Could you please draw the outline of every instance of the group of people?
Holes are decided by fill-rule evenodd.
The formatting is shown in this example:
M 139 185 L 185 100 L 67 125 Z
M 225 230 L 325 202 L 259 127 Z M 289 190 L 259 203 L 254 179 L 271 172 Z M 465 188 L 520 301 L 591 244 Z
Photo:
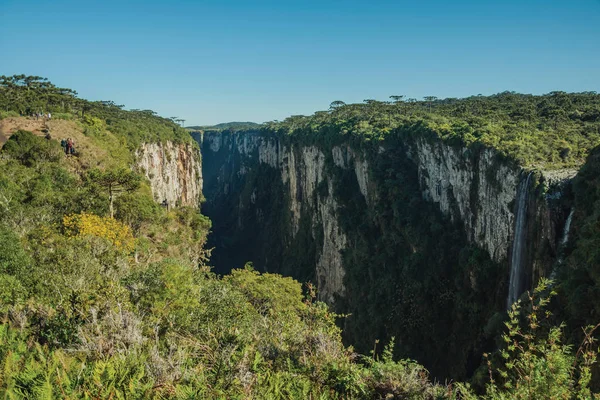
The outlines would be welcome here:
M 61 146 L 65 152 L 66 156 L 75 154 L 74 142 L 71 137 L 66 139 L 62 139 L 61 142 Z
M 40 112 L 36 113 L 34 113 L 30 116 L 33 117 L 37 120 L 41 119 L 39 118 L 51 120 L 51 114 L 49 111 L 47 114 Z

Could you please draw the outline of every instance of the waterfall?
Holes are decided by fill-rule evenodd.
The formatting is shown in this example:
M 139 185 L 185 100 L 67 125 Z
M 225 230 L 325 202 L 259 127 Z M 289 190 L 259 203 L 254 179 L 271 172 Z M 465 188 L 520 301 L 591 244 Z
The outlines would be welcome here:
M 563 247 L 567 244 L 569 238 L 569 234 L 573 216 L 575 209 L 573 208 L 575 207 L 571 208 L 570 212 L 565 222 L 564 228 L 563 231 L 563 235 L 560 242 L 560 246 Z
M 563 264 L 565 255 L 564 253 L 566 244 L 568 243 L 571 224 L 575 209 L 572 207 L 564 225 L 563 232 L 559 245 L 559 250 L 558 265 Z M 556 278 L 557 268 L 556 264 L 550 275 L 550 279 L 553 280 Z
M 531 171 L 525 180 L 521 181 L 518 187 L 517 196 L 516 218 L 515 222 L 510 269 L 510 274 L 509 291 L 507 301 L 507 309 L 517 300 L 523 289 L 522 287 L 523 267 L 525 250 L 527 211 L 527 205 L 529 184 L 532 173 Z

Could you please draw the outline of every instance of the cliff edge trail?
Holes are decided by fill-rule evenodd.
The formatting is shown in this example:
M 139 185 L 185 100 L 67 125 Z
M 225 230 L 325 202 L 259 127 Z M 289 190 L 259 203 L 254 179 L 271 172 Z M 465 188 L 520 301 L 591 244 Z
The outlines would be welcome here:
M 59 141 L 64 138 L 72 138 L 76 145 L 79 155 L 73 165 L 78 169 L 87 169 L 110 163 L 112 159 L 108 150 L 104 145 L 108 142 L 112 142 L 115 140 L 105 137 L 101 140 L 104 144 L 95 142 L 94 139 L 85 135 L 83 126 L 79 125 L 74 121 L 68 120 L 53 119 L 48 121 L 31 119 L 27 117 L 10 117 L 0 120 L 0 149 L 7 142 L 14 133 L 20 130 L 30 131 L 37 136 L 44 137 L 45 133 L 44 130 L 47 128 L 53 140 Z
M 41 119 L 39 120 L 33 120 L 28 118 L 22 117 L 11 117 L 0 120 L 0 148 L 17 130 L 25 130 L 30 131 L 36 135 L 40 136 L 44 136 L 43 130 L 45 126 L 45 121 Z

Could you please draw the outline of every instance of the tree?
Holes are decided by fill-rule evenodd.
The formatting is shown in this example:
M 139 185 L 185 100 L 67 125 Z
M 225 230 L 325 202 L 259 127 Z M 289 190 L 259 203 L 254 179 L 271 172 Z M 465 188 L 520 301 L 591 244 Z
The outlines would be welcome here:
M 128 253 L 133 252 L 135 245 L 135 239 L 130 227 L 112 218 L 102 217 L 88 213 L 65 215 L 63 218 L 63 223 L 68 237 L 75 237 L 96 236 L 107 240 L 113 244 L 119 251 L 124 251 Z
M 385 103 L 384 102 L 373 99 L 366 99 L 362 101 L 366 104 L 367 116 L 369 122 L 372 122 L 374 116 L 377 114 L 382 112 L 385 105 Z
M 139 188 L 142 177 L 132 171 L 122 168 L 114 170 L 104 171 L 98 169 L 94 169 L 88 172 L 86 179 L 89 181 L 99 185 L 107 191 L 109 196 L 109 203 L 110 217 L 114 219 L 114 199 L 119 195 L 126 192 L 133 192 Z
M 388 97 L 393 100 L 393 102 L 396 104 L 402 103 L 405 96 L 403 95 L 393 95 Z
M 332 111 L 334 111 L 346 105 L 346 103 L 340 100 L 336 100 L 331 103 L 329 109 Z
M 425 95 L 424 100 L 428 102 L 428 111 L 431 112 L 431 105 L 433 101 L 437 100 L 437 97 L 435 96 L 426 96 Z
M 401 108 L 401 106 L 404 110 L 406 107 L 407 106 L 402 107 L 403 103 L 404 105 L 404 100 L 405 96 L 403 95 L 393 95 L 388 97 L 393 100 L 393 104 L 396 105 L 397 108 Z
M 52 162 L 56 162 L 60 160 L 63 155 L 59 147 L 56 142 L 52 142 L 37 136 L 28 131 L 20 130 L 15 132 L 2 148 L 0 152 L 9 156 L 15 160 L 28 167 L 34 167 L 37 163 L 47 161 Z

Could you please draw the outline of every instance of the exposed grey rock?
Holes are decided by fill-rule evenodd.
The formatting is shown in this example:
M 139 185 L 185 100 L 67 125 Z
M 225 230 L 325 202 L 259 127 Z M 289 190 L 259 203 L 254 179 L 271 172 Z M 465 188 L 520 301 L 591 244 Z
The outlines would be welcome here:
M 136 165 L 150 181 L 153 197 L 158 203 L 167 200 L 170 206 L 180 205 L 198 207 L 202 194 L 202 172 L 200 160 L 200 154 L 197 148 L 191 144 L 175 144 L 171 142 L 163 143 L 144 143 L 136 153 Z
M 221 151 L 226 147 L 231 170 L 239 176 L 245 174 L 257 165 L 268 165 L 279 172 L 284 189 L 291 218 L 289 235 L 293 238 L 299 233 L 301 218 L 307 214 L 312 225 L 313 238 L 324 237 L 314 264 L 320 299 L 332 304 L 337 295 L 342 296 L 345 291 L 343 280 L 345 272 L 342 253 L 349 244 L 347 233 L 342 230 L 339 220 L 341 206 L 335 197 L 331 167 L 326 165 L 326 159 L 332 159 L 334 167 L 354 172 L 359 189 L 367 204 L 373 204 L 377 192 L 371 181 L 371 167 L 365 154 L 361 154 L 346 144 L 332 147 L 328 155 L 318 146 L 283 143 L 276 137 L 262 136 L 257 133 L 205 134 L 203 148 L 209 151 Z M 495 262 L 510 264 L 514 235 L 516 197 L 519 184 L 527 174 L 515 164 L 500 158 L 494 149 L 482 149 L 473 154 L 464 147 L 450 145 L 446 142 L 422 138 L 406 140 L 406 155 L 417 167 L 420 188 L 423 198 L 438 205 L 439 209 L 454 221 L 463 225 L 468 240 L 487 251 Z M 523 232 L 526 250 L 521 258 L 528 269 L 525 281 L 529 282 L 533 267 L 540 271 L 531 249 L 536 246 L 535 240 L 544 241 L 555 247 L 550 211 L 543 200 L 531 195 L 531 209 L 524 218 L 531 218 L 530 230 Z M 567 180 L 573 176 L 573 171 L 544 174 L 547 182 Z M 377 153 L 382 154 L 389 150 L 380 145 Z M 227 182 L 222 182 L 221 192 L 228 190 Z M 535 191 L 537 186 L 533 183 L 527 190 Z M 475 286 L 477 281 L 473 277 L 470 284 Z M 258 196 L 253 192 L 250 202 Z M 538 234 L 532 234 L 537 228 Z
M 450 146 L 441 141 L 432 143 L 423 139 L 417 139 L 415 147 L 411 149 L 410 156 L 418 164 L 419 178 L 424 198 L 439 204 L 440 210 L 454 220 L 461 221 L 465 227 L 468 239 L 488 251 L 493 260 L 498 262 L 508 257 L 508 253 L 513 234 L 514 216 L 511 204 L 514 200 L 521 170 L 496 161 L 494 150 L 489 149 L 483 151 L 478 159 L 473 160 L 460 148 Z

